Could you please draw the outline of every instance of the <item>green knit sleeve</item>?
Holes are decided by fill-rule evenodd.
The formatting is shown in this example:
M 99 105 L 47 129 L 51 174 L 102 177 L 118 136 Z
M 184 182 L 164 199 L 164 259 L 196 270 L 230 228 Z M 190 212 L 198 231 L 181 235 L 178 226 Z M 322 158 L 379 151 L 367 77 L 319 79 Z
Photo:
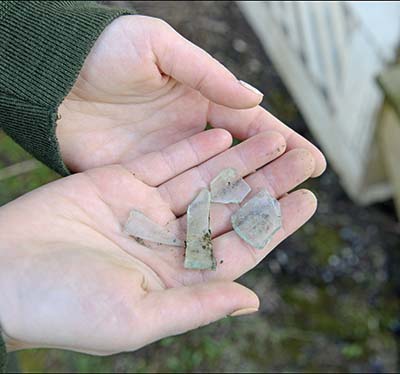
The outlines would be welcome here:
M 62 175 L 68 175 L 69 171 L 62 160 L 55 132 L 58 107 L 73 86 L 86 57 L 94 43 L 106 26 L 118 16 L 133 13 L 132 10 L 109 8 L 97 4 L 93 1 L 0 1 L 0 127 L 18 143 L 34 156 Z

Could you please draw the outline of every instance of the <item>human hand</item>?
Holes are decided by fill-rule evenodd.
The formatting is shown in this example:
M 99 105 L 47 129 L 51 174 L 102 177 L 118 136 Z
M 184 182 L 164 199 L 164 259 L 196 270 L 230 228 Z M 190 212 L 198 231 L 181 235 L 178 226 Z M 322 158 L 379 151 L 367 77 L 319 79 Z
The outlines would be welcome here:
M 233 281 L 261 261 L 277 244 L 307 221 L 315 211 L 316 199 L 309 191 L 303 190 L 285 194 L 312 174 L 316 162 L 309 151 L 299 149 L 285 153 L 285 141 L 279 133 L 263 132 L 217 155 L 224 148 L 229 147 L 229 133 L 219 128 L 198 134 L 171 146 L 162 152 L 144 156 L 132 162 L 131 167 L 136 176 L 121 166 L 111 166 L 89 170 L 48 184 L 0 208 L 0 322 L 9 350 L 37 347 L 61 348 L 96 354 L 108 354 L 135 349 L 166 336 L 178 334 L 216 320 L 237 311 L 255 311 L 258 307 L 258 298 L 254 293 Z M 236 168 L 255 191 L 262 187 L 268 189 L 272 195 L 280 199 L 283 221 L 283 227 L 264 250 L 256 250 L 250 247 L 231 230 L 230 219 L 233 205 L 212 204 L 211 216 L 214 251 L 218 265 L 216 271 L 197 271 L 183 269 L 183 248 L 163 246 L 153 249 L 142 246 L 123 232 L 122 228 L 132 208 L 136 208 L 158 223 L 179 231 L 184 224 L 186 207 L 199 191 L 222 169 L 229 166 Z
M 287 141 L 287 150 L 298 148 L 308 149 L 315 159 L 314 177 L 321 174 L 325 167 L 324 157 L 314 146 L 259 106 L 262 96 L 247 89 L 225 68 L 205 52 L 183 38 L 164 22 L 158 19 L 142 16 L 124 16 L 113 21 L 103 32 L 87 58 L 80 75 L 70 93 L 59 108 L 61 118 L 58 122 L 57 133 L 63 158 L 67 166 L 74 171 L 82 171 L 90 168 L 112 164 L 124 164 L 129 170 L 131 161 L 142 155 L 156 151 L 202 131 L 208 122 L 214 127 L 227 129 L 236 138 L 243 140 L 263 131 L 272 130 L 281 133 Z

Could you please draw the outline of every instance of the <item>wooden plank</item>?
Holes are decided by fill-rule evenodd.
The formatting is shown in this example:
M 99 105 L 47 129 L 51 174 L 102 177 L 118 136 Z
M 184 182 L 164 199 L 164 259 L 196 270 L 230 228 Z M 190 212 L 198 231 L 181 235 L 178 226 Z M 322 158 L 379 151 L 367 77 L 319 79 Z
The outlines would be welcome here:
M 297 3 L 297 9 L 302 32 L 301 33 L 306 66 L 312 79 L 313 79 L 317 87 L 320 83 L 321 77 L 321 69 L 319 63 L 318 51 L 315 44 L 314 31 L 312 28 L 312 26 L 310 18 L 312 17 L 311 12 L 311 4 L 302 0 Z
M 353 156 L 353 149 L 344 146 L 346 137 L 343 136 L 342 129 L 346 127 L 345 123 L 341 128 L 332 116 L 320 91 L 315 89 L 299 58 L 285 41 L 285 37 L 279 28 L 272 27 L 265 32 L 264 14 L 267 10 L 261 2 L 255 2 L 250 4 L 246 2 L 238 2 L 240 7 L 250 22 L 284 81 L 290 90 L 313 134 L 322 146 L 334 168 L 339 174 L 348 192 L 358 202 L 363 197 L 358 194 L 362 175 L 362 171 Z
M 336 87 L 339 92 L 343 90 L 343 82 L 344 72 L 346 68 L 348 44 L 348 40 L 346 36 L 345 11 L 343 3 L 334 1 L 330 3 L 330 12 L 333 26 L 334 30 L 333 35 L 334 43 L 333 47 L 336 58 L 335 57 L 336 72 Z
M 296 19 L 295 7 L 297 7 L 297 3 L 292 1 L 281 2 L 284 6 L 284 13 L 286 17 L 286 26 L 288 31 L 290 42 L 297 53 L 299 53 L 302 47 L 298 30 L 298 27 Z
M 373 81 L 365 79 L 365 86 L 360 83 L 359 90 L 361 99 L 360 104 L 358 107 L 358 114 L 355 120 L 352 140 L 352 144 L 360 158 L 362 167 L 367 169 L 368 165 L 366 154 L 370 153 L 371 147 L 374 140 L 379 112 L 382 106 L 383 100 L 383 95 L 376 87 Z
M 391 105 L 385 104 L 380 125 L 379 137 L 380 145 L 384 160 L 385 161 L 386 171 L 392 183 L 394 194 L 394 200 L 399 220 L 400 218 L 400 169 L 399 165 L 400 155 L 400 126 L 399 124 L 400 120 L 396 112 Z
M 343 80 L 342 92 L 338 91 L 336 82 L 337 74 L 333 65 L 334 60 L 331 52 L 330 61 L 323 60 L 324 64 L 328 63 L 331 78 L 326 77 L 321 65 L 321 54 L 329 57 L 329 53 L 322 53 L 329 47 L 322 44 L 332 45 L 334 43 L 327 30 L 319 40 L 315 33 L 325 26 L 323 19 L 330 16 L 321 12 L 317 18 L 313 18 L 315 8 L 322 4 L 298 2 L 296 10 L 302 43 L 305 53 L 306 65 L 300 56 L 288 42 L 287 38 L 279 24 L 272 23 L 268 28 L 266 21 L 271 15 L 271 5 L 266 6 L 266 2 L 237 2 L 259 38 L 265 49 L 295 100 L 312 132 L 326 154 L 330 164 L 337 171 L 346 190 L 356 202 L 363 204 L 386 199 L 390 196 L 392 190 L 387 181 L 379 177 L 368 180 L 366 176 L 371 160 L 370 148 L 372 147 L 376 123 L 375 118 L 381 104 L 382 96 L 372 80 L 382 64 L 365 38 L 357 29 L 353 29 L 353 36 L 350 40 L 346 35 L 340 36 L 342 47 L 349 50 L 344 52 L 347 58 Z M 327 80 L 338 104 L 337 111 L 332 114 L 324 96 L 319 88 L 319 84 L 324 84 Z M 277 14 L 279 9 L 276 3 L 274 6 Z M 332 28 L 331 33 L 337 32 Z M 373 182 L 367 186 L 366 182 Z
M 328 21 L 330 16 L 328 6 L 330 5 L 325 2 L 315 2 L 312 7 L 316 25 L 317 39 L 319 44 L 318 49 L 320 52 L 320 57 L 322 66 L 324 86 L 326 90 L 327 97 L 329 104 L 333 110 L 337 108 L 336 102 L 338 97 L 335 95 L 336 87 L 336 82 L 334 60 L 334 54 L 331 35 L 333 32 L 332 23 Z
M 394 66 L 385 70 L 378 78 L 378 82 L 385 93 L 387 99 L 390 103 L 395 111 L 397 112 L 400 118 L 400 63 Z
M 270 14 L 277 26 L 280 27 L 281 27 L 281 21 L 282 15 L 281 10 L 281 6 L 279 2 L 271 1 L 267 2 L 264 4 L 269 7 L 268 12 L 268 13 L 265 14 L 263 18 L 268 19 L 269 17 Z M 252 1 L 252 3 L 257 3 L 254 1 Z
M 376 116 L 380 109 L 382 104 L 382 96 L 374 80 L 374 78 L 382 68 L 382 62 L 376 55 L 363 34 L 357 31 L 352 37 L 348 52 L 348 59 L 346 69 L 344 73 L 344 89 L 342 93 L 337 95 L 340 97 L 340 110 L 338 113 L 338 122 L 346 125 L 347 129 L 346 131 L 351 141 L 350 146 L 355 149 L 359 157 L 365 159 L 365 155 L 371 142 L 371 138 L 375 132 L 376 122 Z
M 384 61 L 389 63 L 395 60 L 399 41 L 400 29 L 400 3 L 397 1 L 346 1 L 345 4 L 355 20 L 360 26 L 361 33 L 367 38 L 371 48 L 374 48 L 376 54 Z
M 16 176 L 29 172 L 33 170 L 34 170 L 40 166 L 40 163 L 34 159 L 30 159 L 30 160 L 23 161 L 9 166 L 2 169 L 0 169 L 0 181 Z

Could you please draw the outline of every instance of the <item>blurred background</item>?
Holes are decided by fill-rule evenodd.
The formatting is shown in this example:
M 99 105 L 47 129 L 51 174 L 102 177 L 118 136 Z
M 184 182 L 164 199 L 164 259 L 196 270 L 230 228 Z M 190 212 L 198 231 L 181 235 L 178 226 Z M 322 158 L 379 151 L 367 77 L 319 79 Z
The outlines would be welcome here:
M 315 192 L 319 200 L 319 208 L 312 220 L 278 247 L 273 253 L 239 281 L 257 292 L 261 300 L 260 312 L 255 315 L 237 318 L 227 318 L 210 326 L 176 337 L 168 338 L 135 352 L 106 357 L 96 357 L 57 350 L 35 350 L 20 352 L 12 356 L 9 369 L 25 372 L 279 372 L 283 371 L 322 372 L 395 372 L 399 370 L 400 308 L 400 226 L 396 212 L 400 191 L 400 91 L 398 59 L 400 3 L 301 2 L 149 1 L 102 1 L 108 6 L 133 7 L 141 14 L 163 18 L 179 32 L 222 62 L 239 78 L 252 84 L 265 93 L 264 106 L 298 132 L 321 147 L 328 156 L 329 165 L 325 175 L 302 186 Z M 34 160 L 0 131 L 0 206 L 26 192 L 57 178 L 56 174 Z

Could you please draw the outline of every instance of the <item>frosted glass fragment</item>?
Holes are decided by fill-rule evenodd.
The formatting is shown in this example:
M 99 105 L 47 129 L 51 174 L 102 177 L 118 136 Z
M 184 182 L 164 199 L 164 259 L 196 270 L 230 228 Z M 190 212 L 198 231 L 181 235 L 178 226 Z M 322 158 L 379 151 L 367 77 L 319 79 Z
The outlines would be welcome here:
M 125 224 L 124 231 L 135 238 L 137 241 L 137 238 L 146 240 L 162 244 L 174 246 L 182 246 L 184 245 L 183 241 L 179 240 L 174 234 L 169 231 L 164 227 L 158 224 L 151 220 L 141 212 L 135 209 L 133 209 L 130 213 L 127 223 Z
M 243 200 L 251 190 L 250 186 L 243 180 L 239 174 L 236 169 L 231 168 L 227 168 L 222 170 L 211 182 L 210 186 L 211 194 L 211 201 L 217 203 L 222 203 L 226 204 L 231 203 L 239 203 L 243 201 Z
M 216 262 L 213 254 L 213 250 L 211 238 L 210 223 L 210 206 L 211 198 L 210 193 L 207 189 L 203 189 L 188 207 L 187 212 L 187 228 L 186 249 L 184 267 L 188 269 L 208 270 L 216 268 Z
M 280 205 L 278 201 L 269 194 L 264 188 L 231 216 L 232 227 L 241 238 L 252 246 L 258 249 L 262 249 L 267 245 L 274 235 L 282 226 Z

